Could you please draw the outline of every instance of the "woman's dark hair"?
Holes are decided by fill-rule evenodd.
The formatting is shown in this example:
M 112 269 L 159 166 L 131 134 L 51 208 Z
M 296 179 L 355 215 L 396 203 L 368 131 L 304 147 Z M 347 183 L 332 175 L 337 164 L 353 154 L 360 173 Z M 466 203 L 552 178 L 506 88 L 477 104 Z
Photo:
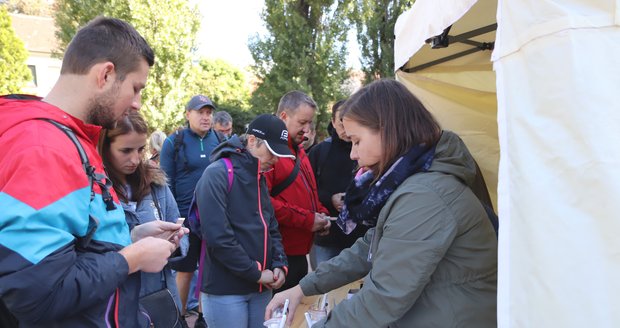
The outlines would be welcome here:
M 332 109 L 332 114 L 331 116 L 332 120 L 336 119 L 336 115 L 342 110 L 341 106 L 345 103 L 345 100 L 340 100 L 333 104 L 331 111 Z
M 124 186 L 120 177 L 123 174 L 114 168 L 111 162 L 110 146 L 118 136 L 125 135 L 134 132 L 145 135 L 145 141 L 148 131 L 148 127 L 145 121 L 138 111 L 131 110 L 128 115 L 118 122 L 116 128 L 109 130 L 105 130 L 99 144 L 99 151 L 102 156 L 104 165 L 108 176 L 112 182 L 119 197 L 123 202 L 134 201 L 140 201 L 151 192 L 151 182 L 160 185 L 165 184 L 165 175 L 161 169 L 152 165 L 144 158 L 142 158 L 135 172 L 126 177 L 127 182 L 130 186 L 132 191 L 132 196 L 130 200 L 127 196 L 127 191 Z
M 372 169 L 377 179 L 400 157 L 405 154 L 413 147 L 420 144 L 433 145 L 438 141 L 441 135 L 441 128 L 432 115 L 414 95 L 402 83 L 389 79 L 382 79 L 373 82 L 359 90 L 344 103 L 340 112 L 341 119 L 346 118 L 352 120 L 365 127 L 380 133 L 383 150 L 383 157 Z

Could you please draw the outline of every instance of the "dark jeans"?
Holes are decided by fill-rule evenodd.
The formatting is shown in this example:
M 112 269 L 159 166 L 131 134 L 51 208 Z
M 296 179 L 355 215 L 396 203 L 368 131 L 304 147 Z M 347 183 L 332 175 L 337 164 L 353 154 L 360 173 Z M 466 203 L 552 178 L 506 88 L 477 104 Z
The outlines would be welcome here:
M 276 293 L 288 289 L 297 285 L 301 279 L 307 275 L 308 271 L 308 265 L 307 260 L 305 255 L 287 255 L 288 261 L 288 273 L 284 284 L 281 288 L 274 291 Z
M 170 266 L 173 270 L 181 272 L 194 272 L 198 266 L 198 262 L 200 258 L 201 244 L 201 239 L 197 235 L 193 233 L 189 233 L 188 237 L 189 239 L 189 246 L 188 251 L 186 257 L 176 261 L 170 263 Z

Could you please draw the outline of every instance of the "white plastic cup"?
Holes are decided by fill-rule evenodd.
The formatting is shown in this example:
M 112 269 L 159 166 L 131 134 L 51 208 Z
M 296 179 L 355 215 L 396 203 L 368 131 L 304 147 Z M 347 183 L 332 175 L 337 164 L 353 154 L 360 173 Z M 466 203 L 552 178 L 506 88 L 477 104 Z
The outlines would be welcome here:
M 264 322 L 263 325 L 267 328 L 277 328 L 280 326 L 280 322 L 282 318 L 281 317 L 279 318 L 272 318 Z
M 322 309 L 315 305 L 313 306 L 312 306 L 308 309 L 308 313 L 313 324 L 327 317 L 327 309 L 325 308 Z

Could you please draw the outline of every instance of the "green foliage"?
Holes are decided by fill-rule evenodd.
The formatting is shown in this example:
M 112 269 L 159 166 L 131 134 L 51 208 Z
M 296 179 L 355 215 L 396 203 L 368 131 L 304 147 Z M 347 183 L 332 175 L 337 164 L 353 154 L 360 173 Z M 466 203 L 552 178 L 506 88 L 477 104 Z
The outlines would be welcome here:
M 192 67 L 191 73 L 187 81 L 186 86 L 188 89 L 188 97 L 184 101 L 185 104 L 193 95 L 199 94 L 203 94 L 209 97 L 217 107 L 217 110 L 223 110 L 228 112 L 233 118 L 233 127 L 234 133 L 240 134 L 245 132 L 245 124 L 247 124 L 257 115 L 250 108 L 249 102 L 250 98 L 250 89 L 244 72 L 221 59 L 209 59 L 203 58 L 197 64 Z
M 344 2 L 329 0 L 266 0 L 262 16 L 268 32 L 265 36 L 257 36 L 251 39 L 249 47 L 256 64 L 252 67 L 260 82 L 252 97 L 251 104 L 258 113 L 275 113 L 280 97 L 290 90 L 301 90 L 313 98 L 319 107 L 318 122 L 317 126 L 324 126 L 329 119 L 328 107 L 335 101 L 344 97 L 342 86 L 347 77 L 345 63 L 347 26 L 346 22 L 347 8 Z
M 188 92 L 186 88 L 186 80 L 190 73 L 191 65 L 191 57 L 195 47 L 195 40 L 200 22 L 200 16 L 196 7 L 191 5 L 185 0 L 160 0 L 156 1 L 140 0 L 57 0 L 56 5 L 55 20 L 59 29 L 57 33 L 61 46 L 60 53 L 64 50 L 79 28 L 98 15 L 120 18 L 129 22 L 143 35 L 155 53 L 155 64 L 150 73 L 147 85 L 143 92 L 143 105 L 141 111 L 152 129 L 170 131 L 183 123 L 183 100 L 188 98 Z
M 154 3 L 148 0 L 132 0 L 130 4 L 132 15 L 131 22 L 150 44 L 155 53 L 155 66 L 151 71 L 147 85 L 143 92 L 143 106 L 141 111 L 152 127 L 165 131 L 169 131 L 179 125 L 183 120 L 184 99 L 188 97 L 186 81 L 190 73 L 192 53 L 195 49 L 195 41 L 200 22 L 200 16 L 196 7 L 190 7 L 187 0 L 161 0 Z
M 249 109 L 250 89 L 244 72 L 225 61 L 220 59 L 201 59 L 198 64 L 193 66 L 187 87 L 191 90 L 192 95 L 199 94 L 207 95 L 215 104 L 230 107 L 234 107 L 245 110 Z
M 348 0 L 351 7 L 350 19 L 356 27 L 357 33 L 357 39 L 360 47 L 361 53 L 362 70 L 365 76 L 365 82 L 369 82 L 377 79 L 388 77 L 394 77 L 394 26 L 399 15 L 405 10 L 411 7 L 413 1 L 405 0 Z
M 61 58 L 65 49 L 79 28 L 87 23 L 94 18 L 101 15 L 119 18 L 129 21 L 130 13 L 127 0 L 92 0 L 88 1 L 78 0 L 59 0 L 54 3 L 55 8 L 54 13 L 55 24 L 57 28 L 56 35 L 59 42 L 59 49 L 57 49 L 57 55 Z
M 11 23 L 11 19 L 4 5 L 0 5 L 0 94 L 18 93 L 32 77 L 30 71 L 27 66 L 26 62 L 28 55 L 23 42 L 17 37 Z

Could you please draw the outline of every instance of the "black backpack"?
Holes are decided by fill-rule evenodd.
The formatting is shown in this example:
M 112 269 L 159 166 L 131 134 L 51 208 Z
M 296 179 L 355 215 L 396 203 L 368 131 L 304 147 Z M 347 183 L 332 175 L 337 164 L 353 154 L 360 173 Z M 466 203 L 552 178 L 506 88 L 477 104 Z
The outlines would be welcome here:
M 180 128 L 175 131 L 175 135 L 173 143 L 174 149 L 174 161 L 176 162 L 178 159 L 181 147 L 185 148 L 183 141 L 183 135 L 182 131 L 186 128 Z M 210 130 L 215 133 L 218 143 L 219 144 L 226 140 L 227 140 L 226 136 L 219 132 L 212 129 Z M 189 172 L 189 168 L 186 154 L 184 152 L 183 157 L 183 164 L 184 170 Z

